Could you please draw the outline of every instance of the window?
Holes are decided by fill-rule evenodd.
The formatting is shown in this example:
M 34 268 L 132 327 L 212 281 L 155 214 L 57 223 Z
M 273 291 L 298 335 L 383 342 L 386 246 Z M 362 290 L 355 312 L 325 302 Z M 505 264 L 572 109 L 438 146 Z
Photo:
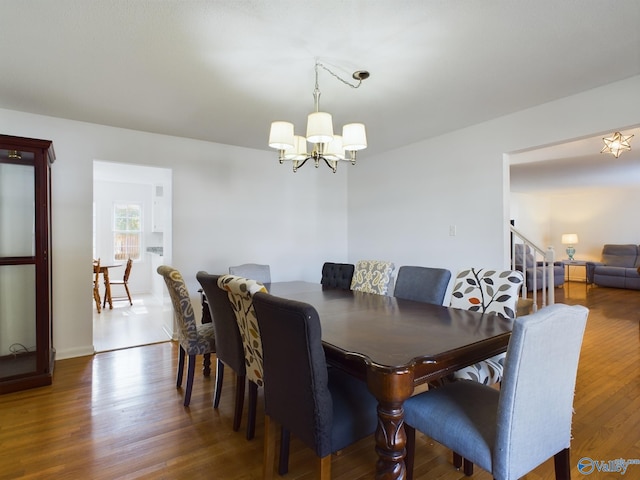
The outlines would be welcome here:
M 142 206 L 139 204 L 115 204 L 113 212 L 114 226 L 114 260 L 126 260 L 130 258 L 133 260 L 139 260 L 140 258 L 142 233 L 141 228 L 142 223 L 141 218 Z

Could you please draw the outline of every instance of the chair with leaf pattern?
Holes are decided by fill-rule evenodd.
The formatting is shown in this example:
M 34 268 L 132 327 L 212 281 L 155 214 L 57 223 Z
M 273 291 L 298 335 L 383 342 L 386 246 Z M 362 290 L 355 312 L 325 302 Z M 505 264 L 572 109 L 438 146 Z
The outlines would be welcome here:
M 508 270 L 504 271 L 469 268 L 459 272 L 455 280 L 450 302 L 451 307 L 486 313 L 492 312 L 507 318 L 515 319 L 519 291 L 524 280 L 522 272 Z M 486 385 L 500 384 L 503 375 L 506 353 L 502 353 L 454 372 L 449 378 L 456 380 L 471 380 Z M 466 475 L 471 475 L 473 471 L 473 464 L 464 459 L 464 470 Z M 463 462 L 462 457 L 454 452 L 454 465 L 459 468 Z

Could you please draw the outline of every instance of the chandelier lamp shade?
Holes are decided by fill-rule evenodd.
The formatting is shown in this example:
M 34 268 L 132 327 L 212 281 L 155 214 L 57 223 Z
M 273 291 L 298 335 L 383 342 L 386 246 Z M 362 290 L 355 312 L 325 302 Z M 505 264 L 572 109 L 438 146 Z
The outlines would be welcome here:
M 562 241 L 561 239 L 562 244 L 567 245 L 566 252 L 568 256 L 569 261 L 574 261 L 575 250 L 574 245 L 578 243 L 578 235 L 574 233 L 569 233 L 567 234 L 562 234 Z
M 353 88 L 358 88 L 363 80 L 369 77 L 369 72 L 360 70 L 353 73 L 353 78 L 359 82 L 355 85 L 344 80 L 321 63 L 316 60 L 315 69 L 315 88 L 313 93 L 315 106 L 315 111 L 309 114 L 307 120 L 306 136 L 295 135 L 293 123 L 285 121 L 274 121 L 271 125 L 269 137 L 269 146 L 279 151 L 279 162 L 292 161 L 294 173 L 308 161 L 313 159 L 316 169 L 322 161 L 335 173 L 339 161 L 349 161 L 355 165 L 357 151 L 367 148 L 367 142 L 365 125 L 361 123 L 351 123 L 343 126 L 341 135 L 334 134 L 332 118 L 330 113 L 320 111 L 319 103 L 320 95 L 318 80 L 318 68 L 322 68 L 342 82 Z
M 600 153 L 609 153 L 613 154 L 615 158 L 618 158 L 623 151 L 631 151 L 630 140 L 635 135 L 629 135 L 627 136 L 623 135 L 619 132 L 614 132 L 611 137 L 607 137 L 603 138 L 604 146 Z

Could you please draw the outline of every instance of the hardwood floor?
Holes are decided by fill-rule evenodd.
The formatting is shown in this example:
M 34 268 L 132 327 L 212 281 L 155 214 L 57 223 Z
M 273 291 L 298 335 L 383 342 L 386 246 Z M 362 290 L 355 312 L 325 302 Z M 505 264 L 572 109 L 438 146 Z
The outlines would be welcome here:
M 261 479 L 263 423 L 261 410 L 254 441 L 245 440 L 246 411 L 240 432 L 231 431 L 233 413 L 233 374 L 225 375 L 223 396 L 218 411 L 211 408 L 215 374 L 208 378 L 196 375 L 190 408 L 182 407 L 182 391 L 175 389 L 176 344 L 167 342 L 56 362 L 53 386 L 0 396 L 0 479 L 30 478 L 91 479 Z M 640 478 L 640 465 L 630 465 L 625 475 L 595 472 L 589 476 L 579 473 L 575 464 L 584 456 L 595 460 L 640 459 L 640 292 L 593 287 L 587 291 L 584 284 L 573 283 L 563 289 L 556 289 L 556 302 L 587 305 L 590 311 L 581 357 L 576 390 L 571 464 L 573 478 L 613 479 L 618 478 Z M 468 478 L 452 467 L 450 451 L 418 434 L 415 479 L 455 480 Z M 371 438 L 366 438 L 333 458 L 333 480 L 372 479 L 376 459 Z M 293 437 L 289 474 L 284 478 L 305 480 L 317 477 L 316 456 Z M 548 461 L 524 478 L 534 480 L 554 478 L 552 461 Z M 490 480 L 489 474 L 477 468 L 473 479 Z

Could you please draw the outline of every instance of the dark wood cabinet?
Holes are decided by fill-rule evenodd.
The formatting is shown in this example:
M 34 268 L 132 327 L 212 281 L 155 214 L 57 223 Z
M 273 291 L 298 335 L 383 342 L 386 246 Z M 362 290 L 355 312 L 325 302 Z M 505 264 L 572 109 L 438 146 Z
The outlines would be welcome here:
M 0 135 L 0 394 L 52 384 L 55 354 L 52 342 L 51 180 L 51 166 L 55 159 L 52 141 Z

